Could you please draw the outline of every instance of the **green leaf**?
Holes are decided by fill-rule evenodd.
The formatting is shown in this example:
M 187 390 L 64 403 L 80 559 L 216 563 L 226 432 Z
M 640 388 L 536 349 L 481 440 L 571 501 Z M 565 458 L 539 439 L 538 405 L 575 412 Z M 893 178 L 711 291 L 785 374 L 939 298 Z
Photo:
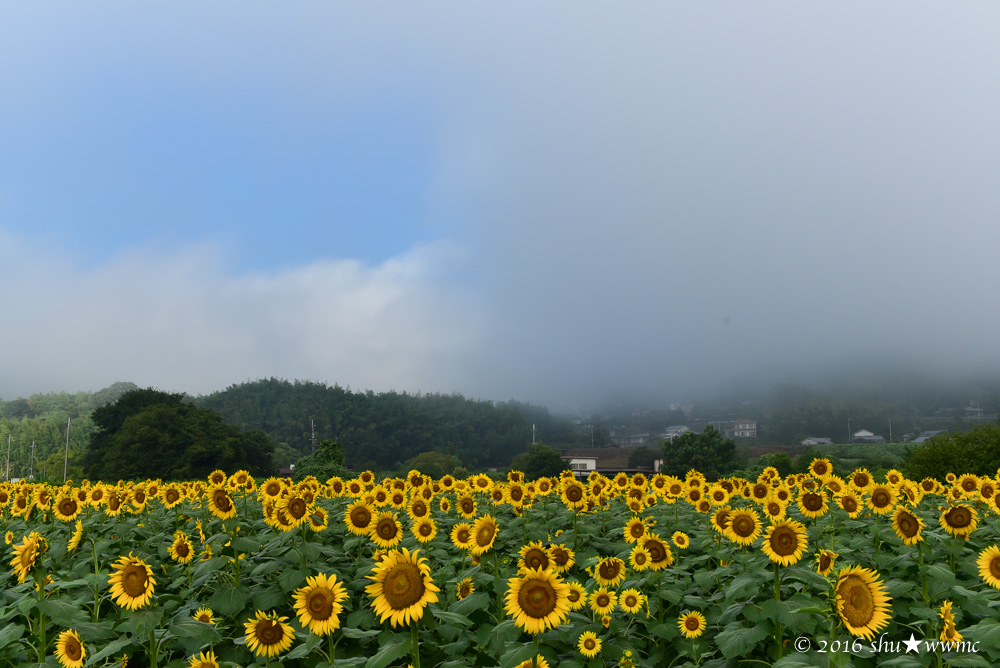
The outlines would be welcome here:
M 366 662 L 365 668 L 384 668 L 394 661 L 410 653 L 411 647 L 411 640 L 407 637 L 403 637 L 398 640 L 389 644 L 384 644 L 379 651 Z
M 121 650 L 133 644 L 133 640 L 131 636 L 124 636 L 112 642 L 105 646 L 99 651 L 92 656 L 88 658 L 88 664 L 95 665 L 106 657 L 111 656 L 117 653 Z
M 260 541 L 248 537 L 240 536 L 232 540 L 232 546 L 237 553 L 255 553 L 259 551 L 261 547 Z
M 948 665 L 963 668 L 991 668 L 992 664 L 983 657 L 973 654 L 962 654 L 948 658 Z
M 741 599 L 747 599 L 752 592 L 760 591 L 763 578 L 756 573 L 752 572 L 748 572 L 739 575 L 734 578 L 726 590 L 726 600 Z
M 179 618 L 169 625 L 170 632 L 176 636 L 182 638 L 192 638 L 204 644 L 210 644 L 220 642 L 222 638 L 221 634 L 214 625 L 192 619 L 184 618 Z
M 357 628 L 348 628 L 344 627 L 342 631 L 343 636 L 347 638 L 356 639 L 369 638 L 377 636 L 382 630 L 364 630 Z
M 39 610 L 56 625 L 65 628 L 73 628 L 77 623 L 86 621 L 87 615 L 83 609 L 64 600 L 58 599 L 47 599 L 40 602 L 38 606 Z
M 463 615 L 452 612 L 441 610 L 431 606 L 430 609 L 432 615 L 437 619 L 446 623 L 458 625 L 464 627 L 470 626 L 473 622 Z
M 751 651 L 759 643 L 773 634 L 768 624 L 759 624 L 749 628 L 743 626 L 738 621 L 728 624 L 725 629 L 716 636 L 716 642 L 719 648 L 727 659 L 743 656 Z
M 487 608 L 490 602 L 490 598 L 485 592 L 474 592 L 465 598 L 449 606 L 448 611 L 463 615 L 467 615 L 474 611 Z
M 16 624 L 6 624 L 0 631 L 0 649 L 21 638 L 25 629 L 24 625 Z
M 285 659 L 296 659 L 304 657 L 311 653 L 313 650 L 323 642 L 324 638 L 310 633 L 305 643 L 299 643 L 296 647 L 283 657 Z
M 227 587 L 218 591 L 209 599 L 208 604 L 211 609 L 219 612 L 226 617 L 234 617 L 243 610 L 249 599 L 249 590 L 243 586 L 236 587 Z
M 278 582 L 284 592 L 289 593 L 298 588 L 304 583 L 310 573 L 309 569 L 301 568 L 296 569 L 289 569 L 282 572 L 278 577 Z

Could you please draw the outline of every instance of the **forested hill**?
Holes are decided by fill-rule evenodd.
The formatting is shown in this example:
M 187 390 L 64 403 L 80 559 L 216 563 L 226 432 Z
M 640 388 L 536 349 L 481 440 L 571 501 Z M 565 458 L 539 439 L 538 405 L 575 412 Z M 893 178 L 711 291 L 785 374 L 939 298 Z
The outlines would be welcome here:
M 551 416 L 547 409 L 513 401 L 499 403 L 469 399 L 458 395 L 356 392 L 319 383 L 271 379 L 232 385 L 225 390 L 196 398 L 194 404 L 218 411 L 226 422 L 244 429 L 259 428 L 270 434 L 281 450 L 283 444 L 301 454 L 309 453 L 311 445 L 311 421 L 315 422 L 316 440 L 333 439 L 342 445 L 349 466 L 355 469 L 398 469 L 410 459 L 423 452 L 436 451 L 454 455 L 470 470 L 509 465 L 513 456 L 525 450 L 532 440 L 532 424 L 537 428 L 536 439 L 554 447 L 580 444 L 584 437 L 572 422 Z

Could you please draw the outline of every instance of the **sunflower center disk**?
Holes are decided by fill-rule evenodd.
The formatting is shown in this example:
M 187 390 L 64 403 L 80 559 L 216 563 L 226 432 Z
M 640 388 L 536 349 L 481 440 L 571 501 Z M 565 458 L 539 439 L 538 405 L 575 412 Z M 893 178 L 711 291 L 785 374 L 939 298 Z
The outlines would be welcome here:
M 794 553 L 797 547 L 798 541 L 793 531 L 786 528 L 780 528 L 775 530 L 772 535 L 771 546 L 775 553 L 781 556 L 788 556 Z
M 329 619 L 332 614 L 333 608 L 333 598 L 332 593 L 325 589 L 318 589 L 310 594 L 307 600 L 307 606 L 311 616 L 316 620 L 323 621 Z
M 148 578 L 145 568 L 140 566 L 130 565 L 125 568 L 121 579 L 122 588 L 129 597 L 136 598 L 145 595 Z
M 520 590 L 518 599 L 521 608 L 528 616 L 538 619 L 544 618 L 556 608 L 556 593 L 548 583 L 535 581 L 524 585 Z
M 419 568 L 415 564 L 403 563 L 395 566 L 386 573 L 383 594 L 390 607 L 396 610 L 403 610 L 419 602 L 424 594 L 424 585 Z
M 871 621 L 874 615 L 874 602 L 868 587 L 865 582 L 856 576 L 849 576 L 843 586 L 844 591 L 843 598 L 845 604 L 842 613 L 854 627 L 864 627 Z
M 266 620 L 259 623 L 256 628 L 256 635 L 260 643 L 264 645 L 272 645 L 280 643 L 283 637 L 283 632 L 280 625 L 268 620 Z

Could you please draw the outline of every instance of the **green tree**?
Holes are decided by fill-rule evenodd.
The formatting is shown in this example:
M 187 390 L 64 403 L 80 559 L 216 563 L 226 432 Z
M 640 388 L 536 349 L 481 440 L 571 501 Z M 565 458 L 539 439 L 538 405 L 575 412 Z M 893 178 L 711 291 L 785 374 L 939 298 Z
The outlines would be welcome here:
M 651 469 L 658 455 L 656 450 L 647 446 L 639 446 L 633 450 L 629 457 L 628 464 L 630 468 L 639 468 L 643 467 Z
M 91 447 L 83 463 L 90 477 L 108 480 L 153 478 L 174 479 L 192 479 L 205 477 L 216 468 L 229 472 L 245 469 L 255 476 L 266 476 L 273 472 L 271 461 L 274 445 L 264 432 L 257 430 L 241 432 L 238 428 L 225 424 L 215 411 L 182 402 L 183 395 L 165 393 L 150 388 L 125 393 L 115 402 L 94 411 L 93 418 L 97 429 L 91 434 Z
M 408 470 L 418 470 L 423 474 L 435 478 L 439 478 L 445 475 L 453 474 L 455 468 L 462 464 L 455 456 L 435 451 L 428 451 L 420 454 L 409 460 L 406 466 Z
M 323 482 L 334 476 L 343 478 L 349 474 L 344 465 L 345 460 L 341 445 L 331 440 L 323 440 L 318 444 L 315 452 L 300 459 L 295 463 L 292 474 L 292 480 L 298 482 L 311 475 Z
M 664 442 L 663 447 L 664 462 L 660 470 L 666 474 L 682 477 L 691 469 L 696 469 L 705 475 L 707 479 L 714 480 L 727 475 L 738 468 L 735 440 L 725 438 L 710 424 L 702 433 L 687 432 L 675 438 L 670 442 Z
M 543 444 L 534 444 L 529 446 L 527 451 L 516 456 L 512 462 L 512 469 L 524 472 L 526 480 L 535 480 L 543 477 L 558 476 L 566 467 L 566 461 L 562 459 L 559 452 Z
M 994 476 L 1000 466 L 1000 422 L 984 424 L 965 432 L 939 434 L 916 446 L 910 453 L 904 465 L 907 477 L 918 480 L 928 477 L 943 480 L 948 472 L 959 474 L 967 473 Z

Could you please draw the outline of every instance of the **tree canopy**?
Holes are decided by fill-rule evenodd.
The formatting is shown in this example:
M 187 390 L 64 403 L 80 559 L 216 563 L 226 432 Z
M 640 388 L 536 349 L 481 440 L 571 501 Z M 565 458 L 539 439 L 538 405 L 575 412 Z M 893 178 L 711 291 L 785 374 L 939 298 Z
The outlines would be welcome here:
M 946 433 L 934 436 L 924 443 L 915 446 L 908 458 L 904 468 L 908 477 L 919 480 L 927 477 L 941 479 L 946 472 L 967 473 L 978 475 L 995 476 L 1000 466 L 1000 422 L 980 425 L 966 432 Z
M 335 476 L 343 478 L 349 474 L 344 466 L 344 456 L 341 446 L 332 440 L 323 440 L 318 444 L 315 452 L 303 457 L 296 462 L 292 474 L 292 480 L 298 482 L 311 475 L 321 482 L 324 482 L 330 478 Z
M 83 461 L 84 468 L 90 477 L 110 480 L 151 478 L 178 479 L 203 478 L 217 468 L 230 472 L 246 468 L 252 475 L 264 476 L 272 473 L 271 458 L 273 444 L 264 432 L 255 430 L 241 432 L 238 428 L 226 424 L 215 411 L 185 403 L 183 395 L 167 393 L 148 388 L 126 392 L 117 401 L 97 409 L 91 414 L 96 430 L 91 434 L 90 447 Z
M 727 475 L 738 468 L 736 445 L 734 439 L 726 439 L 710 424 L 702 433 L 686 432 L 663 444 L 664 462 L 660 469 L 662 473 L 682 477 L 691 469 L 696 469 L 702 473 L 711 481 Z

